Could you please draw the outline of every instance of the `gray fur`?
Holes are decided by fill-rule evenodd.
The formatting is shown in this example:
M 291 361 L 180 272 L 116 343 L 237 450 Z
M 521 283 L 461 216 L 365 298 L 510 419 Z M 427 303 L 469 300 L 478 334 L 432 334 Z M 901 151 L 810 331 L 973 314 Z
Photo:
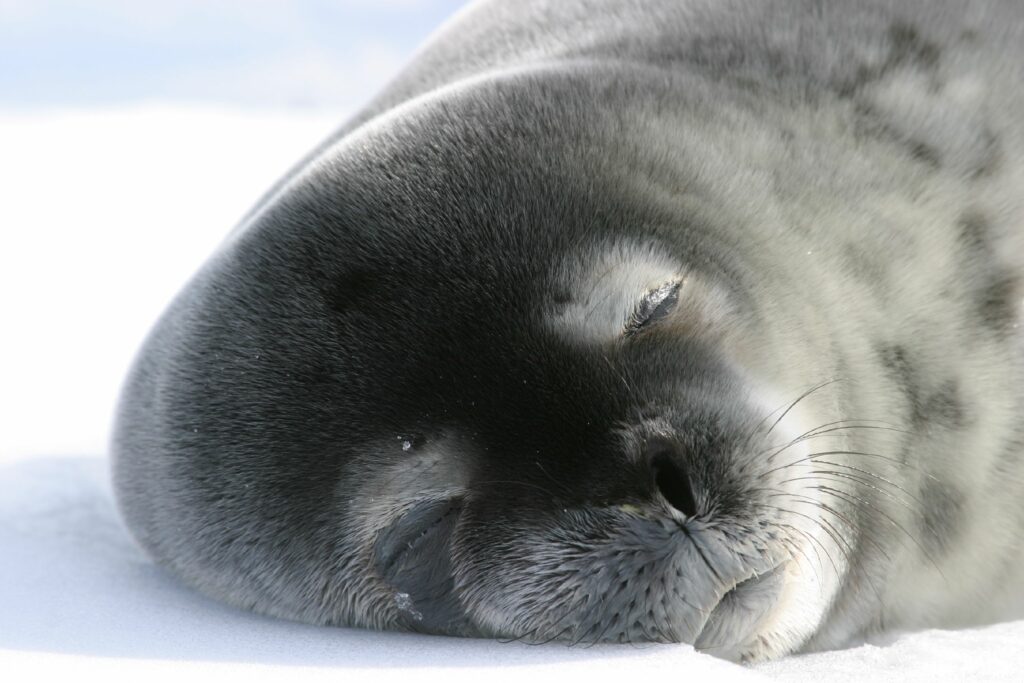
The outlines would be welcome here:
M 151 555 L 197 589 L 238 606 L 312 623 L 568 642 L 681 641 L 732 659 L 753 660 L 841 645 L 882 626 L 908 628 L 976 623 L 1019 614 L 1024 602 L 1024 115 L 1024 6 L 1016 0 L 832 0 L 528 0 L 474 3 L 434 37 L 391 85 L 264 197 L 172 304 L 149 337 L 126 383 L 113 440 L 117 497 L 130 528 Z

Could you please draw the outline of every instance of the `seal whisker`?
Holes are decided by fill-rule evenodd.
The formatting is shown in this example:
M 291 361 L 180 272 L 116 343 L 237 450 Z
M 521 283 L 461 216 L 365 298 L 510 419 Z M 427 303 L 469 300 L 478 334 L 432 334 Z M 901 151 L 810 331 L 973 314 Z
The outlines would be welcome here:
M 774 449 L 774 452 L 765 461 L 770 464 L 779 455 L 793 446 L 815 438 L 823 438 L 829 434 L 835 432 L 842 432 L 860 429 L 867 430 L 879 430 L 909 433 L 904 430 L 894 428 L 871 425 L 848 425 L 826 429 L 821 428 L 830 424 L 838 424 L 838 422 L 833 422 L 811 430 L 795 438 L 791 441 L 781 446 L 775 445 L 763 450 L 759 455 Z
M 933 476 L 916 468 L 910 464 L 886 455 L 861 451 L 839 450 L 831 450 L 812 453 L 807 456 L 762 472 L 760 476 L 766 476 L 786 469 L 795 465 L 810 461 L 823 456 L 840 455 L 846 455 L 877 458 L 882 459 L 893 465 L 917 471 L 924 476 L 935 480 Z
M 824 568 L 821 559 L 821 555 L 818 551 L 819 548 L 824 553 L 832 568 L 837 581 L 841 579 L 841 574 L 835 561 L 831 554 L 820 540 L 807 532 L 791 524 L 778 525 L 784 528 L 788 528 L 800 534 L 810 542 L 810 546 L 814 551 L 819 563 L 819 567 L 824 574 Z M 776 509 L 785 512 L 781 507 Z M 819 582 L 822 580 L 819 575 Z
M 878 494 L 884 495 L 911 512 L 916 513 L 920 511 L 893 494 L 875 486 L 868 479 L 860 477 L 843 472 L 839 472 L 828 470 L 815 470 L 810 473 L 816 476 L 809 475 L 790 478 L 779 483 L 787 483 L 801 481 L 824 481 L 823 477 L 834 477 L 841 480 L 851 480 L 860 482 Z
M 798 499 L 799 502 L 816 506 L 825 511 L 828 512 L 847 525 L 851 529 L 857 528 L 856 522 L 826 503 L 812 497 L 800 494 L 784 492 L 779 495 L 781 495 Z M 882 546 L 869 536 L 865 536 L 865 540 L 872 543 L 877 550 L 888 560 L 892 560 Z M 801 487 L 801 490 L 816 490 L 814 486 Z
M 536 467 L 541 470 L 544 475 L 560 490 L 564 492 L 568 496 L 572 494 L 571 489 L 562 482 L 561 482 L 551 475 L 543 466 L 539 460 L 535 462 Z
M 814 553 L 817 561 L 817 568 L 811 560 L 804 547 L 791 538 L 783 537 L 782 540 L 791 559 L 798 553 L 808 566 L 816 571 L 818 584 L 822 583 L 825 570 L 824 562 L 817 546 L 812 543 L 809 546 Z M 789 529 L 790 532 L 799 533 L 806 538 L 808 538 L 806 533 L 791 525 L 781 524 L 775 524 L 776 528 L 783 529 Z M 832 568 L 836 570 L 834 563 Z
M 549 637 L 538 642 L 532 643 L 538 645 L 546 645 L 552 642 L 561 640 L 565 635 L 567 633 L 578 627 L 578 624 L 567 624 L 562 630 L 555 632 Z M 567 617 L 572 613 L 567 610 L 563 618 Z M 569 644 L 574 646 L 578 643 L 574 641 Z M 562 619 L 555 623 L 556 626 Z
M 583 649 L 588 649 L 596 645 L 601 642 L 608 631 L 617 620 L 619 616 L 616 612 L 611 620 L 607 620 L 600 632 L 595 635 L 593 639 L 583 645 Z
M 895 427 L 879 425 L 861 424 L 842 424 L 851 422 L 860 423 L 866 421 L 852 419 L 829 422 L 809 430 L 783 445 L 776 444 L 769 446 L 758 454 L 778 449 L 783 449 L 810 439 L 823 437 L 828 433 L 861 429 L 866 430 L 874 430 L 891 431 L 908 434 L 912 432 Z
M 802 401 L 821 389 L 843 380 L 840 378 L 832 378 L 813 387 L 802 394 L 788 406 L 769 428 L 766 433 L 766 435 L 770 434 L 786 416 L 790 412 Z
M 603 283 L 608 276 L 615 271 L 617 264 L 613 263 L 601 272 L 596 279 L 584 300 L 589 309 L 584 317 L 584 322 L 588 322 L 593 314 L 599 309 L 600 305 L 617 293 L 616 288 L 606 288 L 606 293 L 596 304 L 592 304 L 590 300 L 593 294 Z
M 860 482 L 866 487 L 879 494 L 887 497 L 908 510 L 915 513 L 920 510 L 914 507 L 891 492 L 887 491 L 876 486 L 874 480 L 854 474 L 832 470 L 815 469 L 807 471 L 800 476 L 796 476 L 779 481 L 780 484 L 802 481 L 815 480 L 820 477 L 825 476 L 835 477 L 844 480 Z M 802 467 L 811 467 L 815 464 L 824 464 L 816 460 L 811 464 L 802 465 Z
M 832 515 L 851 528 L 858 528 L 850 519 L 831 506 L 811 497 L 793 493 L 782 493 L 781 495 L 792 498 L 794 503 L 809 505 Z M 843 540 L 845 548 L 839 546 L 848 562 L 849 554 L 854 553 L 854 548 L 845 541 L 845 538 L 834 526 L 822 519 L 822 524 L 826 524 L 831 531 L 829 534 L 835 542 L 837 536 Z M 891 560 L 883 547 L 869 535 L 865 535 L 864 540 L 868 542 L 888 560 Z M 881 591 L 874 581 L 868 581 L 868 585 L 879 601 L 882 601 Z
M 635 389 L 630 384 L 623 373 L 616 368 L 606 354 L 602 353 L 601 357 L 611 370 L 622 383 L 626 389 L 629 395 L 635 395 Z
M 784 411 L 779 418 L 767 431 L 765 435 L 770 434 L 779 421 L 785 416 L 786 412 L 792 409 L 797 403 L 808 395 L 806 391 L 803 395 L 797 397 L 794 401 L 785 403 L 776 408 L 772 409 L 756 422 L 751 430 L 746 436 L 746 440 L 749 441 L 753 439 L 761 427 L 773 416 L 780 411 Z M 810 391 L 812 392 L 826 385 L 825 383 L 814 387 Z
M 481 480 L 473 482 L 472 486 L 464 487 L 467 492 L 479 491 L 481 487 L 492 485 L 500 485 L 521 486 L 538 490 L 550 496 L 555 500 L 561 499 L 561 495 L 554 491 L 548 488 L 535 483 L 513 480 Z
M 849 561 L 850 556 L 849 554 L 853 549 L 837 530 L 829 523 L 825 520 L 821 519 L 816 519 L 806 514 L 791 510 L 784 509 L 776 506 L 768 506 L 774 509 L 805 518 L 809 521 L 818 526 L 834 541 L 838 550 L 843 554 L 844 560 Z
M 782 529 L 787 528 L 794 532 L 799 533 L 809 540 L 816 540 L 806 534 L 806 532 L 790 524 L 783 523 L 776 520 L 771 520 L 770 523 L 777 528 Z M 773 487 L 754 487 L 748 490 L 751 493 L 761 493 L 774 494 L 768 497 L 775 497 L 786 492 Z M 801 546 L 790 539 L 783 537 L 783 540 L 794 545 L 810 566 L 814 566 Z M 824 570 L 824 566 L 821 555 L 816 546 L 812 544 L 810 547 L 815 553 L 819 569 L 823 574 Z M 837 569 L 830 555 L 829 562 L 833 564 L 833 569 Z M 767 507 L 770 509 L 776 509 L 771 506 L 767 506 L 761 504 L 757 507 Z
M 916 537 L 884 511 L 868 502 L 856 498 L 846 492 L 835 489 L 826 485 L 812 487 L 839 498 L 844 498 L 853 504 L 864 507 L 877 513 L 886 519 L 889 523 L 897 528 L 913 542 L 924 557 L 928 560 L 947 584 L 948 580 L 943 573 L 935 560 L 927 550 Z
M 924 504 L 920 499 L 903 487 L 888 479 L 872 472 L 850 465 L 823 460 L 816 459 L 811 462 L 852 470 L 864 475 L 863 477 L 858 477 L 854 475 L 846 474 L 848 477 L 865 483 L 873 488 L 866 478 L 869 478 L 891 487 L 901 492 L 920 506 L 915 508 L 896 496 L 881 489 L 874 489 L 891 496 L 893 500 L 898 502 L 905 507 L 913 512 L 919 513 Z M 831 473 L 837 476 L 841 474 L 837 472 Z M 816 470 L 813 472 L 820 472 Z
M 759 507 L 763 507 L 768 509 L 803 518 L 820 528 L 833 542 L 836 548 L 842 555 L 844 560 L 849 563 L 849 552 L 846 547 L 846 542 L 840 537 L 836 535 L 836 531 L 825 526 L 823 520 L 817 519 L 801 512 L 785 508 L 772 504 L 760 504 Z M 839 570 L 835 561 L 831 554 L 821 541 L 813 536 L 803 532 L 811 541 L 819 545 L 830 561 L 836 574 L 837 580 L 841 578 L 842 574 Z

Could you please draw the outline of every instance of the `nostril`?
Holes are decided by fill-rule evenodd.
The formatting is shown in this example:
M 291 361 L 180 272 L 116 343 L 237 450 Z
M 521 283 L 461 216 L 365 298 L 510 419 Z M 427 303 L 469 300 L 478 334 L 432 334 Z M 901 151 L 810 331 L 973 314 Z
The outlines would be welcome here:
M 654 474 L 655 484 L 658 490 L 671 506 L 687 517 L 692 517 L 696 515 L 697 509 L 690 479 L 669 453 L 662 452 L 656 454 L 652 459 L 651 464 Z

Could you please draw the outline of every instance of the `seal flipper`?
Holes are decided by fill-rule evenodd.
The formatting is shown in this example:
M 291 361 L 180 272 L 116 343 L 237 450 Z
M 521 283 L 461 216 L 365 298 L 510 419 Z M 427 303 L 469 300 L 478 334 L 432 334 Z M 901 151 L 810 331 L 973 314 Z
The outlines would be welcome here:
M 460 498 L 419 501 L 379 534 L 375 547 L 374 559 L 376 571 L 396 592 L 395 599 L 402 625 L 409 630 L 427 633 L 468 636 L 476 633 L 455 594 L 450 557 L 450 539 L 463 506 Z

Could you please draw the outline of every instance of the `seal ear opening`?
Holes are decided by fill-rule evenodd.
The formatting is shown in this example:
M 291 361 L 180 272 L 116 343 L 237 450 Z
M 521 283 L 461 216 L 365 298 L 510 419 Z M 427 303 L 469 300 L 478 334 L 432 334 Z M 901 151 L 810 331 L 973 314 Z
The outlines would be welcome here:
M 428 633 L 455 635 L 472 635 L 471 624 L 453 590 L 454 586 L 451 563 L 451 537 L 463 507 L 462 498 L 443 498 L 417 502 L 380 533 L 374 548 L 374 561 L 376 572 L 395 592 L 395 604 L 399 612 L 401 625 L 410 630 Z

